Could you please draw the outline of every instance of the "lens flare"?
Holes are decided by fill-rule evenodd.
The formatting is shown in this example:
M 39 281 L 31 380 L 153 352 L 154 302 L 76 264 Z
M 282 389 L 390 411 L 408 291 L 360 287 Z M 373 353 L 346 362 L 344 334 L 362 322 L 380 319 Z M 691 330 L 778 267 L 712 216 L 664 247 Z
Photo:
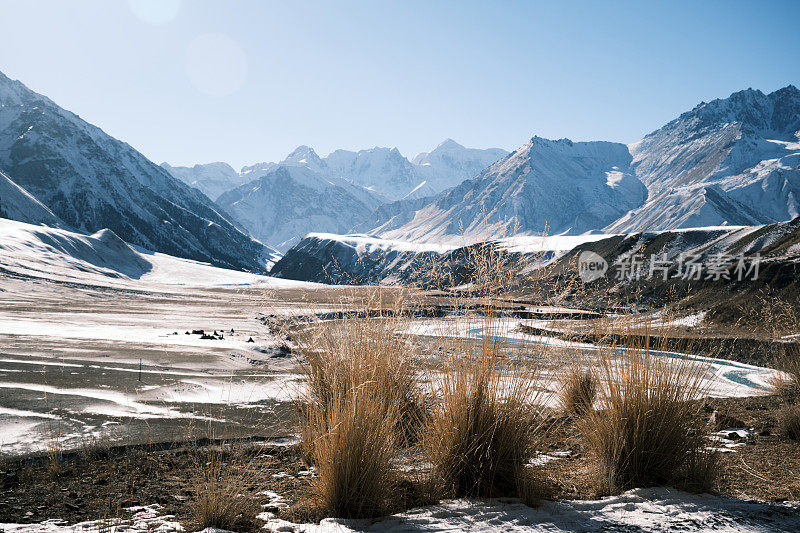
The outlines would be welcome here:
M 178 13 L 180 6 L 180 0 L 128 0 L 128 4 L 130 9 L 134 15 L 144 22 L 154 25 L 159 25 L 164 24 L 172 20 Z

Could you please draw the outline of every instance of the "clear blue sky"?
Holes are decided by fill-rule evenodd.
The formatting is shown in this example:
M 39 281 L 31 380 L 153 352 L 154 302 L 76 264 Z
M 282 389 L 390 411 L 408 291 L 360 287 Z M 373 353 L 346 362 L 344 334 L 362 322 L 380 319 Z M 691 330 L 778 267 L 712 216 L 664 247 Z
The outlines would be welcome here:
M 154 161 L 184 164 L 222 160 L 235 166 L 281 158 L 298 144 L 312 145 L 322 156 L 334 149 L 396 146 L 409 157 L 450 137 L 468 146 L 516 148 L 534 134 L 545 137 L 633 142 L 694 105 L 750 86 L 768 92 L 791 83 L 800 85 L 800 1 L 642 2 L 587 2 L 301 1 L 96 0 L 0 0 L 0 70 L 140 150 Z

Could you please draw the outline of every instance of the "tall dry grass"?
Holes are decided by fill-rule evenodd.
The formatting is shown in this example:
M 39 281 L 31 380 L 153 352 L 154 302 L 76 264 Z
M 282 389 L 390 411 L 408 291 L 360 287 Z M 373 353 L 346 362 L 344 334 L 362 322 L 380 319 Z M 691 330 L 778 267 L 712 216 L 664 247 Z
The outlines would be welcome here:
M 303 421 L 304 435 L 314 439 L 310 452 L 311 460 L 316 469 L 316 475 L 312 481 L 312 489 L 321 502 L 324 509 L 332 516 L 350 518 L 374 517 L 381 514 L 387 506 L 386 500 L 392 491 L 394 476 L 392 461 L 397 451 L 397 434 L 393 428 L 397 421 L 397 412 L 394 405 L 386 406 L 380 399 L 381 392 L 376 386 L 376 382 L 365 382 L 351 390 L 333 389 L 325 409 L 309 408 Z
M 374 389 L 374 399 L 395 425 L 396 433 L 402 437 L 401 441 L 414 442 L 425 413 L 421 392 L 418 387 L 416 373 L 412 365 L 413 347 L 403 332 L 409 319 L 400 310 L 377 318 L 354 317 L 319 325 L 298 336 L 299 350 L 306 360 L 301 369 L 305 378 L 305 386 L 300 395 L 301 420 L 314 409 L 326 414 L 336 401 L 361 388 Z M 304 434 L 303 443 L 313 444 L 314 439 Z M 301 423 L 301 432 L 311 427 Z
M 188 524 L 191 531 L 198 531 L 208 528 L 215 528 L 231 531 L 248 531 L 257 529 L 257 515 L 261 509 L 256 496 L 257 491 L 253 466 L 254 452 L 225 450 L 224 442 L 219 449 L 196 449 L 194 455 L 195 464 L 192 470 L 191 489 L 193 496 L 191 507 L 191 518 Z
M 532 479 L 525 467 L 543 433 L 541 398 L 540 349 L 522 342 L 512 342 L 507 339 L 513 328 L 505 307 L 517 264 L 513 265 L 508 254 L 498 247 L 486 244 L 471 248 L 465 261 L 469 274 L 469 297 L 455 298 L 450 302 L 455 316 L 449 324 L 454 334 L 443 334 L 440 353 L 444 354 L 439 364 L 428 376 L 431 392 L 431 414 L 423 432 L 422 449 L 425 457 L 432 465 L 434 475 L 447 494 L 455 496 L 503 496 L 522 495 L 531 500 Z M 475 331 L 480 332 L 478 338 L 469 338 Z
M 782 434 L 790 439 L 797 441 L 800 441 L 800 405 L 796 404 L 793 404 L 782 407 L 778 414 L 779 427 Z
M 415 441 L 425 412 L 415 373 L 411 365 L 412 347 L 402 330 L 407 318 L 400 306 L 393 304 L 396 308 L 382 316 L 364 319 L 364 312 L 347 319 L 317 325 L 298 335 L 299 350 L 305 359 L 303 370 L 306 378 L 299 402 L 301 435 L 304 457 L 317 470 L 311 487 L 322 506 L 330 515 L 340 517 L 367 517 L 379 515 L 385 508 L 395 479 L 392 463 L 399 447 Z
M 599 348 L 598 375 L 603 385 L 598 396 L 596 409 L 588 412 L 576 422 L 580 432 L 598 460 L 600 485 L 604 490 L 613 491 L 633 486 L 645 486 L 670 482 L 681 476 L 690 460 L 702 461 L 706 443 L 706 422 L 700 412 L 699 398 L 706 392 L 705 366 L 685 358 L 671 358 L 656 354 L 646 346 L 650 345 L 649 337 L 644 346 L 638 343 L 621 347 L 603 347 Z M 714 477 L 710 466 L 704 477 Z
M 578 418 L 592 410 L 598 391 L 598 380 L 592 371 L 585 367 L 578 361 L 573 361 L 562 373 L 560 388 L 558 392 L 558 404 L 569 417 Z
M 45 444 L 47 459 L 47 467 L 48 473 L 52 476 L 57 476 L 63 473 L 64 469 L 64 453 L 63 430 L 60 422 L 52 423 L 48 425 L 47 435 Z
M 775 377 L 772 384 L 774 389 L 786 403 L 795 404 L 800 400 L 800 347 L 796 343 L 788 344 L 779 345 L 777 352 L 775 366 L 781 373 Z
M 510 362 L 501 355 L 496 348 L 481 346 L 476 353 L 468 353 L 448 357 L 442 366 L 441 372 L 432 380 L 433 393 L 431 417 L 425 427 L 422 447 L 426 458 L 433 466 L 433 472 L 437 480 L 442 483 L 446 492 L 455 496 L 483 496 L 488 497 L 517 495 L 519 486 L 525 481 L 524 468 L 542 434 L 543 426 L 537 398 L 539 394 L 536 369 L 526 362 Z

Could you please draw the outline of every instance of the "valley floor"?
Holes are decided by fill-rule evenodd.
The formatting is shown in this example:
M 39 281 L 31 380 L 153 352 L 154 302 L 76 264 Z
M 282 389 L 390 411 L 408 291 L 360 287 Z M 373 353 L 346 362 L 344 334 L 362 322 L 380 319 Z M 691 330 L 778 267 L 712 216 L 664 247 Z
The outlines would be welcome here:
M 95 273 L 83 279 L 69 268 L 54 280 L 22 268 L 0 270 L 0 530 L 17 533 L 105 529 L 119 519 L 117 531 L 178 531 L 190 517 L 199 460 L 219 446 L 203 438 L 223 438 L 246 449 L 265 513 L 260 516 L 268 529 L 281 531 L 418 530 L 663 531 L 667 530 L 792 531 L 800 528 L 797 504 L 779 502 L 800 500 L 800 450 L 774 432 L 778 400 L 767 395 L 771 369 L 725 360 L 703 361 L 716 399 L 709 400 L 708 411 L 722 413 L 713 443 L 725 463 L 718 496 L 697 496 L 665 488 L 641 489 L 605 499 L 593 490 L 591 460 L 568 423 L 551 436 L 538 456 L 556 500 L 531 509 L 515 500 L 430 502 L 408 484 L 398 492 L 396 515 L 370 522 L 321 521 L 309 503 L 308 486 L 313 473 L 301 462 L 297 436 L 296 392 L 301 378 L 281 321 L 293 317 L 327 313 L 330 318 L 368 294 L 357 288 L 342 288 L 253 276 L 227 278 L 200 265 L 175 262 L 167 275 L 136 280 L 107 278 Z M 594 347 L 580 340 L 555 339 L 541 333 L 553 325 L 545 321 L 513 320 L 503 330 L 485 330 L 465 322 L 433 317 L 417 319 L 408 325 L 421 349 L 423 366 L 436 359 L 436 339 L 453 335 L 479 340 L 487 334 L 561 350 L 574 349 L 590 355 Z M 425 467 L 410 451 L 408 469 L 410 482 Z M 184 266 L 203 282 L 191 283 L 192 276 L 180 274 Z M 56 449 L 61 464 L 54 471 L 51 456 Z M 545 371 L 558 373 L 557 357 Z M 525 325 L 538 328 L 535 335 L 519 329 Z

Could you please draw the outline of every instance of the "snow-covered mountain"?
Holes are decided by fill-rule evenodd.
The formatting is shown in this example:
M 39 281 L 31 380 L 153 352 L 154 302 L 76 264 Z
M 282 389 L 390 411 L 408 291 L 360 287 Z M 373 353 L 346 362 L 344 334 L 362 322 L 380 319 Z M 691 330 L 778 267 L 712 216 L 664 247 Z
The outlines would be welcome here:
M 427 182 L 422 173 L 395 148 L 376 147 L 371 149 L 356 151 L 336 150 L 325 158 L 326 163 L 334 174 L 348 179 L 382 195 L 391 200 L 400 200 L 411 194 L 427 196 L 437 192 Z
M 236 217 L 253 236 L 282 250 L 287 249 L 308 233 L 315 231 L 346 233 L 354 226 L 364 221 L 383 201 L 370 191 L 341 178 L 324 176 L 318 172 L 316 162 L 311 156 L 313 149 L 306 156 L 280 164 L 265 173 L 255 180 L 225 193 L 219 197 L 218 203 Z
M 649 229 L 657 230 L 729 224 L 734 225 L 758 224 L 792 219 L 800 214 L 800 90 L 790 85 L 767 95 L 758 90 L 749 89 L 735 93 L 728 98 L 700 104 L 629 147 L 633 156 L 632 169 L 650 191 L 648 201 L 606 228 L 613 233 Z
M 236 227 L 216 205 L 198 190 L 183 183 L 125 143 L 117 140 L 42 96 L 0 73 L 0 168 L 68 225 L 77 230 L 92 233 L 107 227 L 128 242 L 153 250 L 223 266 L 264 271 L 271 251 Z
M 631 155 L 624 144 L 605 142 L 573 142 L 567 139 L 556 141 L 535 137 L 522 147 L 473 178 L 464 182 L 434 202 L 417 211 L 413 219 L 402 227 L 380 233 L 386 238 L 432 241 L 466 237 L 472 239 L 492 238 L 503 234 L 520 233 L 576 234 L 606 226 L 632 208 L 643 204 L 647 194 L 646 188 L 630 170 Z
M 418 211 L 437 199 L 438 195 L 427 197 L 411 197 L 396 201 L 382 204 L 376 209 L 361 223 L 353 227 L 351 231 L 357 233 L 371 235 L 378 235 L 400 227 L 412 220 Z
M 359 228 L 392 239 L 439 240 L 461 235 L 470 238 L 494 238 L 512 230 L 514 220 L 520 233 L 579 233 L 592 230 L 613 233 L 727 225 L 755 225 L 788 220 L 800 215 L 800 90 L 791 85 L 767 95 L 752 88 L 709 103 L 702 103 L 629 147 L 614 143 L 572 143 L 568 140 L 549 141 L 535 137 L 527 146 L 409 216 L 409 209 L 417 209 L 417 205 L 397 204 L 386 217 L 374 217 L 375 228 Z M 444 158 L 443 154 L 458 149 L 456 143 L 446 142 L 429 154 L 415 158 L 415 163 Z
M 466 148 L 448 138 L 430 152 L 422 152 L 410 161 L 395 148 L 377 147 L 356 151 L 337 149 L 322 159 L 311 147 L 301 145 L 280 163 L 266 162 L 243 167 L 239 177 L 250 182 L 282 165 L 303 165 L 328 178 L 343 178 L 368 189 L 390 201 L 434 196 L 472 177 L 506 155 L 507 151 L 498 148 L 480 149 Z
M 475 176 L 483 170 L 508 155 L 508 151 L 498 148 L 478 149 L 465 147 L 451 139 L 446 139 L 430 152 L 423 152 L 414 157 L 412 162 L 426 179 L 428 185 L 437 192 L 441 192 Z
M 335 150 L 324 159 L 329 168 L 338 175 L 375 191 L 393 201 L 404 199 L 416 199 L 436 195 L 472 177 L 506 155 L 506 151 L 498 148 L 480 149 L 465 148 L 451 139 L 447 139 L 430 152 L 422 152 L 410 161 L 395 148 L 385 148 L 377 147 L 356 152 L 344 150 Z
M 645 287 L 654 294 L 675 296 L 675 287 L 687 294 L 700 287 L 709 288 L 710 300 L 730 298 L 732 285 L 755 293 L 766 285 L 777 291 L 785 291 L 791 299 L 800 281 L 800 218 L 790 221 L 761 226 L 735 227 L 717 227 L 628 234 L 586 234 L 575 236 L 516 236 L 473 245 L 456 243 L 413 243 L 361 235 L 309 234 L 283 256 L 271 271 L 272 275 L 289 279 L 339 284 L 368 283 L 397 283 L 422 286 L 457 285 L 468 282 L 470 250 L 485 246 L 503 249 L 520 270 L 541 269 L 542 277 L 536 276 L 537 288 L 543 288 L 542 279 L 548 279 L 551 287 L 573 286 L 564 276 L 578 278 L 577 259 L 581 251 L 592 251 L 605 259 L 610 267 L 606 275 L 588 285 L 600 300 L 608 298 L 616 305 L 625 304 L 624 286 L 637 290 Z M 619 270 L 634 252 L 641 257 L 641 278 L 618 276 Z M 705 268 L 698 279 L 681 275 L 682 257 L 690 257 Z M 744 264 L 749 271 L 755 254 L 760 255 L 759 276 L 752 271 L 739 279 L 736 270 L 741 258 L 748 257 Z M 652 258 L 667 262 L 668 270 L 666 279 L 658 269 L 655 275 L 647 276 Z M 716 279 L 708 269 L 712 263 L 727 271 L 727 277 Z
M 343 233 L 355 229 L 378 231 L 399 226 L 411 219 L 419 208 L 436 198 L 444 186 L 459 181 L 473 169 L 481 170 L 483 163 L 504 152 L 498 149 L 479 150 L 465 148 L 448 139 L 432 152 L 417 156 L 424 163 L 412 164 L 395 148 L 375 148 L 357 151 L 337 150 L 322 159 L 310 146 L 300 145 L 280 163 L 260 163 L 244 167 L 238 177 L 249 182 L 220 195 L 217 202 L 234 216 L 257 238 L 282 250 L 287 249 L 309 232 Z
M 0 218 L 12 219 L 31 224 L 46 225 L 56 227 L 66 226 L 54 213 L 31 194 L 0 171 Z
M 165 169 L 174 177 L 189 185 L 198 189 L 211 199 L 217 199 L 222 193 L 250 181 L 241 175 L 228 164 L 223 162 L 216 162 L 204 164 L 197 164 L 191 167 L 181 166 L 172 166 L 163 161 L 160 166 Z

